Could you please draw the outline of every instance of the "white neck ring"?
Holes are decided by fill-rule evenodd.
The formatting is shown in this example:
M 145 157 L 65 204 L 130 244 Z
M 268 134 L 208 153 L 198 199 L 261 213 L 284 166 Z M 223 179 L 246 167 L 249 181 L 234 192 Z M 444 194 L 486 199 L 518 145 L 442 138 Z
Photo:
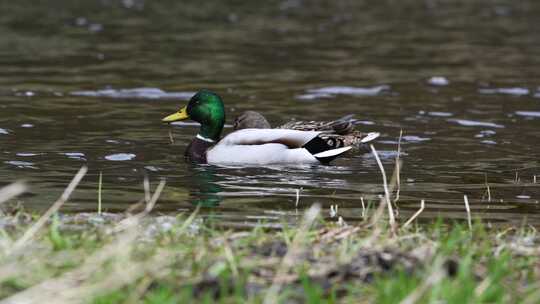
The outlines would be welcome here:
M 207 138 L 199 134 L 198 133 L 196 137 L 201 140 L 211 143 L 214 143 L 215 141 L 209 138 Z

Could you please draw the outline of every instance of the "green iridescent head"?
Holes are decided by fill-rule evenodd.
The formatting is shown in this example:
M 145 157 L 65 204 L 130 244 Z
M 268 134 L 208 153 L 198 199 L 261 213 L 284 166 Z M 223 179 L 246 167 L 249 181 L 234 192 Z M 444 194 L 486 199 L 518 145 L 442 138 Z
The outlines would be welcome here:
M 190 100 L 187 106 L 184 107 L 177 112 L 166 117 L 161 121 L 166 122 L 170 122 L 188 119 L 188 118 L 200 123 L 201 127 L 200 135 L 213 140 L 219 140 L 225 121 L 225 112 L 223 103 L 220 97 L 216 94 L 208 90 L 203 89 L 196 93 Z

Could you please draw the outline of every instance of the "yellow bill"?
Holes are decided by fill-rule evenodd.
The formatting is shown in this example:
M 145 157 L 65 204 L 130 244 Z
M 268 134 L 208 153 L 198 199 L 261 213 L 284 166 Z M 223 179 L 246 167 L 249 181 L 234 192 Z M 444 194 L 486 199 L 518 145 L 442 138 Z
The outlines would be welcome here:
M 167 116 L 161 120 L 163 121 L 161 122 L 171 122 L 188 119 L 189 117 L 189 115 L 187 113 L 187 107 L 184 107 L 177 112 Z

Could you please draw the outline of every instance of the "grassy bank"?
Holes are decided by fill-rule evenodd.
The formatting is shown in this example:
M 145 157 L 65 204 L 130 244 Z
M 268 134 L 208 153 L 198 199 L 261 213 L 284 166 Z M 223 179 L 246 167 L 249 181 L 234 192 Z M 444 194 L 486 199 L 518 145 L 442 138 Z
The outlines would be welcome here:
M 252 229 L 241 231 L 222 228 L 194 213 L 175 216 L 151 215 L 145 210 L 131 214 L 99 214 L 54 215 L 24 243 L 18 243 L 38 221 L 36 217 L 23 212 L 3 215 L 0 228 L 0 303 L 185 303 L 190 301 L 234 303 L 244 302 L 255 303 L 360 303 L 434 303 L 442 300 L 446 303 L 475 303 L 516 302 L 537 303 L 540 299 L 538 287 L 540 249 L 536 230 L 525 226 L 518 228 L 490 228 L 478 221 L 469 228 L 467 224 L 437 221 L 419 226 L 415 224 L 393 231 L 375 210 L 364 222 L 354 226 L 321 220 L 319 207 L 314 206 L 299 217 L 298 225 L 277 230 L 264 228 L 264 223 Z
M 201 216 L 198 208 L 188 214 L 160 215 L 151 212 L 165 186 L 163 180 L 151 194 L 149 182 L 144 181 L 145 197 L 124 213 L 89 213 L 63 214 L 58 212 L 87 171 L 82 167 L 63 194 L 44 214 L 34 215 L 2 204 L 26 190 L 24 184 L 13 184 L 0 190 L 0 260 L 0 304 L 9 303 L 185 303 L 193 302 L 212 303 L 526 303 L 540 303 L 540 242 L 536 229 L 525 224 L 520 227 L 493 226 L 471 218 L 467 198 L 463 199 L 468 221 L 457 222 L 437 220 L 419 225 L 415 219 L 424 207 L 409 219 L 396 218 L 390 193 L 395 203 L 399 197 L 399 159 L 389 185 L 374 148 L 372 148 L 383 175 L 385 194 L 380 200 L 367 202 L 362 222 L 349 225 L 337 215 L 325 220 L 318 205 L 300 212 L 293 227 L 284 222 L 279 229 L 261 222 L 252 228 L 242 230 L 225 228 L 210 215 Z

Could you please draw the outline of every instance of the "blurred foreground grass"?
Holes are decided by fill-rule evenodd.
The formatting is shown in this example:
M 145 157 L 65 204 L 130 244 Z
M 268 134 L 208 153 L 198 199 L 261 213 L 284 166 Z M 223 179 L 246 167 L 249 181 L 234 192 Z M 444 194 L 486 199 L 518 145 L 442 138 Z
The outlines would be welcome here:
M 536 230 L 531 227 L 495 228 L 479 222 L 474 223 L 471 230 L 466 225 L 437 221 L 392 232 L 385 220 L 374 212 L 362 223 L 354 226 L 321 220 L 318 206 L 312 206 L 299 221 L 298 226 L 279 229 L 266 229 L 264 223 L 250 230 L 237 231 L 219 227 L 213 221 L 198 217 L 197 212 L 175 216 L 151 215 L 144 211 L 132 214 L 102 214 L 88 213 L 55 215 L 26 243 L 14 250 L 15 244 L 36 221 L 36 217 L 23 212 L 3 214 L 0 224 L 0 303 L 186 303 L 195 301 L 229 303 L 435 303 L 486 303 L 513 302 L 538 303 L 540 299 L 538 278 L 540 249 Z
M 190 214 L 158 215 L 151 212 L 165 186 L 163 180 L 151 194 L 149 182 L 145 180 L 145 197 L 124 213 L 89 213 L 63 214 L 58 212 L 87 172 L 86 166 L 80 169 L 59 199 L 42 215 L 32 215 L 19 208 L 0 208 L 0 304 L 9 303 L 184 303 L 188 302 L 255 303 L 534 303 L 540 302 L 540 240 L 535 228 L 525 224 L 520 227 L 502 227 L 471 220 L 469 211 L 467 224 L 437 220 L 421 225 L 414 222 L 421 209 L 410 219 L 395 218 L 390 197 L 399 175 L 400 162 L 398 158 L 389 187 L 381 164 L 386 195 L 378 203 L 369 201 L 362 222 L 354 225 L 346 224 L 333 207 L 331 220 L 324 220 L 319 206 L 315 205 L 299 214 L 297 224 L 289 226 L 285 221 L 279 229 L 261 222 L 252 229 L 234 230 L 223 227 L 219 221 L 198 215 L 199 207 Z M 24 192 L 25 184 L 17 183 L 0 189 L 0 205 Z M 465 204 L 468 212 L 468 201 L 465 196 Z M 377 152 L 371 147 L 377 160 Z

